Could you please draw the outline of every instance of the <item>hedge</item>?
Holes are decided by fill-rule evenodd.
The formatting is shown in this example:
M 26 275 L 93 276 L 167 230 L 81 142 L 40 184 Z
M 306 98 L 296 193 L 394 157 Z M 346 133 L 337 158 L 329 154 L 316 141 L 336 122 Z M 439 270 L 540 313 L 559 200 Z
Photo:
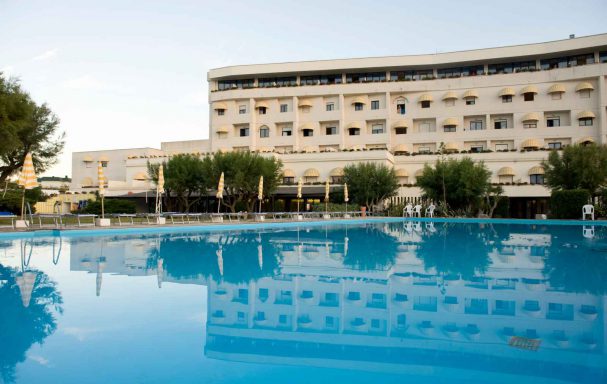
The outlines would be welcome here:
M 113 199 L 105 199 L 104 204 L 104 208 L 105 214 L 132 214 L 136 213 L 136 206 L 135 202 L 129 200 Z M 101 201 L 93 201 L 89 200 L 88 204 L 80 211 L 81 213 L 94 214 L 101 215 Z
M 583 205 L 588 204 L 590 200 L 590 194 L 587 190 L 581 189 L 569 190 L 553 191 L 551 195 L 550 205 L 551 209 L 551 217 L 558 219 L 581 219 L 582 215 L 582 209 Z

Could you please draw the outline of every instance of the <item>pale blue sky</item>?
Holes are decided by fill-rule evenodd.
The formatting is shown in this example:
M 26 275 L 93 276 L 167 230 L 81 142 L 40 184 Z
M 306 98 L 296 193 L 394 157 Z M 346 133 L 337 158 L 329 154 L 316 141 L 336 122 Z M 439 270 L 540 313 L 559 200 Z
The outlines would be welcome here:
M 0 0 L 0 70 L 20 78 L 23 85 L 37 101 L 46 101 L 62 120 L 61 126 L 67 133 L 67 146 L 59 164 L 46 174 L 71 174 L 71 151 L 151 146 L 158 148 L 160 141 L 208 138 L 208 115 L 206 73 L 210 68 L 240 64 L 441 52 L 566 39 L 571 32 L 581 36 L 606 32 L 607 1 L 518 1 L 328 1 L 114 1 L 22 1 Z

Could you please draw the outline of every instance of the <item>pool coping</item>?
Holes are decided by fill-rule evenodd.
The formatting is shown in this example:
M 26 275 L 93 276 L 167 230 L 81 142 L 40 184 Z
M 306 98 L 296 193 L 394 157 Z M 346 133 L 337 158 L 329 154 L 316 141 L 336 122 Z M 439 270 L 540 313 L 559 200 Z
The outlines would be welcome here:
M 45 229 L 26 231 L 0 232 L 0 239 L 16 239 L 38 237 L 70 237 L 133 234 L 201 232 L 262 229 L 327 226 L 336 225 L 376 223 L 420 222 L 451 223 L 460 223 L 534 225 L 583 226 L 607 226 L 607 220 L 586 221 L 580 220 L 561 220 L 549 219 L 545 220 L 527 219 L 465 218 L 435 218 L 367 217 L 369 218 L 296 221 L 254 222 L 246 222 L 235 224 L 223 224 L 213 223 L 198 225 L 143 226 L 90 229 L 74 228 Z

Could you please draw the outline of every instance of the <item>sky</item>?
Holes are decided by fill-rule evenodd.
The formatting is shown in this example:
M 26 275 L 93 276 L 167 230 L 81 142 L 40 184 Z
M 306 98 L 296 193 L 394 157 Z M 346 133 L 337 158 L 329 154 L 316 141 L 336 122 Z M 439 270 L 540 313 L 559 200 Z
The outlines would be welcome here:
M 583 36 L 607 32 L 607 1 L 518 0 L 502 1 L 384 1 L 278 0 L 252 1 L 173 1 L 0 0 L 0 72 L 20 79 L 22 85 L 38 103 L 47 103 L 61 121 L 60 129 L 66 133 L 66 146 L 56 166 L 47 171 L 46 175 L 62 176 L 71 174 L 71 153 L 77 151 L 146 147 L 159 148 L 161 141 L 208 139 L 208 90 L 206 75 L 209 69 L 231 65 L 324 59 L 433 53 L 540 42 L 563 39 L 572 34 Z

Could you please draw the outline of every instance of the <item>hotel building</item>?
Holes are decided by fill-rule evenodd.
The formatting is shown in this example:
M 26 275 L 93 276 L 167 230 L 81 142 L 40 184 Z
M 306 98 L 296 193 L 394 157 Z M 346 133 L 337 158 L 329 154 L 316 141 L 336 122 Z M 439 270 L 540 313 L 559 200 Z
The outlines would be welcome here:
M 574 144 L 607 143 L 607 34 L 542 43 L 436 54 L 233 66 L 209 70 L 208 74 L 209 94 L 209 139 L 192 142 L 163 143 L 161 150 L 151 149 L 73 153 L 73 189 L 78 190 L 95 185 L 93 161 L 102 161 L 108 168 L 110 193 L 140 192 L 150 187 L 145 171 L 146 161 L 165 158 L 175 153 L 205 153 L 223 151 L 253 151 L 280 158 L 284 164 L 284 182 L 289 185 L 301 177 L 310 184 L 327 180 L 339 183 L 345 165 L 366 161 L 380 163 L 394 168 L 402 186 L 398 192 L 401 197 L 419 197 L 420 191 L 414 184 L 425 163 L 433 164 L 441 155 L 456 158 L 468 156 L 477 161 L 483 161 L 492 173 L 492 182 L 502 184 L 513 205 L 526 217 L 542 211 L 541 201 L 550 195 L 544 186 L 542 162 L 551 150 Z

